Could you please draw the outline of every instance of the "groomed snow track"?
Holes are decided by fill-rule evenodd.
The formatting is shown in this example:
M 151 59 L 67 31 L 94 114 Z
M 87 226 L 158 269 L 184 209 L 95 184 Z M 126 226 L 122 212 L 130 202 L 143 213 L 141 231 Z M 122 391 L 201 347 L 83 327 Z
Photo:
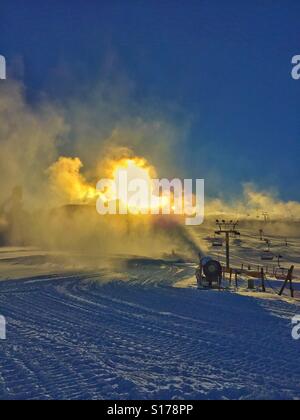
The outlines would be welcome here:
M 225 292 L 199 291 L 192 289 L 179 289 L 170 287 L 170 279 L 178 280 L 182 272 L 186 275 L 190 268 L 166 267 L 137 267 L 127 270 L 127 281 L 115 280 L 112 275 L 104 270 L 96 275 L 66 275 L 0 282 L 0 313 L 7 318 L 7 341 L 0 341 L 0 399 L 275 399 L 291 399 L 300 398 L 300 341 L 294 341 L 291 336 L 291 317 L 300 310 L 299 306 L 282 301 L 262 300 Z M 157 275 L 166 281 L 158 285 Z

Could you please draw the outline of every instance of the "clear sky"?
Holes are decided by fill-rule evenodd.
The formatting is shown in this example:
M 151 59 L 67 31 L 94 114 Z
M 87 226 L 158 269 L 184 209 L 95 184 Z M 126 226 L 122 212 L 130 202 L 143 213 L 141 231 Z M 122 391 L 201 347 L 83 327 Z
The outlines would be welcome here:
M 291 58 L 300 52 L 300 0 L 68 0 L 36 1 L 9 0 L 0 3 L 0 53 L 6 56 L 8 62 L 20 56 L 24 63 L 24 79 L 30 96 L 46 90 L 58 97 L 67 93 L 64 89 L 49 87 L 50 73 L 63 63 L 72 69 L 74 77 L 72 83 L 92 85 L 100 76 L 108 57 L 117 57 L 117 66 L 135 85 L 135 96 L 157 98 L 160 102 L 178 106 L 191 124 L 185 151 L 178 150 L 178 155 L 190 169 L 191 177 L 206 177 L 211 193 L 217 194 L 219 190 L 238 191 L 242 183 L 252 181 L 262 188 L 271 186 L 278 189 L 283 199 L 300 199 L 299 176 L 300 110 L 300 82 L 291 78 Z

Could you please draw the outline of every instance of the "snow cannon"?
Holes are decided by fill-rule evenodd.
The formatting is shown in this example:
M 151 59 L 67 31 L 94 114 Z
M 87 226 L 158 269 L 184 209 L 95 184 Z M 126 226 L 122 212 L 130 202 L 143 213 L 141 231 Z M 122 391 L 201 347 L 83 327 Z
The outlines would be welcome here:
M 209 257 L 205 257 L 200 260 L 200 266 L 196 273 L 197 282 L 199 288 L 207 287 L 211 288 L 220 287 L 222 279 L 222 268 L 221 263 Z

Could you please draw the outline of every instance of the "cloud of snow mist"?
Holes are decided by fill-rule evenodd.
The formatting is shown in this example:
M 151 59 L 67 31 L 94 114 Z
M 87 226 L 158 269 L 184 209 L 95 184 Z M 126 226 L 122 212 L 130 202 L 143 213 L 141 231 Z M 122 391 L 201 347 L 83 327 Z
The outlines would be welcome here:
M 0 199 L 0 243 L 18 243 L 42 245 L 53 248 L 74 248 L 91 252 L 124 252 L 148 255 L 156 255 L 173 249 L 195 255 L 200 249 L 192 233 L 175 221 L 172 225 L 139 217 L 114 217 L 110 220 L 101 218 L 96 212 L 95 206 L 75 206 L 72 197 L 66 197 L 57 182 L 53 182 L 50 169 L 58 162 L 65 165 L 74 164 L 69 171 L 69 182 L 72 187 L 75 178 L 93 189 L 99 179 L 106 176 L 107 161 L 132 155 L 144 157 L 157 169 L 159 178 L 183 178 L 187 172 L 180 164 L 180 150 L 185 148 L 187 125 L 172 118 L 156 105 L 142 104 L 132 99 L 126 90 L 117 86 L 112 88 L 104 84 L 95 87 L 93 92 L 82 97 L 59 103 L 43 98 L 32 106 L 26 99 L 26 89 L 19 82 L 8 82 L 0 85 L 0 174 L 1 178 Z M 245 186 L 244 195 L 238 200 L 223 200 L 215 199 L 206 201 L 206 217 L 227 217 L 251 220 L 263 219 L 262 212 L 268 212 L 271 220 L 298 220 L 300 213 L 300 202 L 283 202 L 273 193 L 261 191 L 250 184 Z M 23 188 L 23 199 L 16 189 L 16 185 Z M 62 161 L 63 156 L 70 160 Z M 20 208 L 22 201 L 24 208 Z
M 185 127 L 180 127 L 161 111 L 139 106 L 129 98 L 112 89 L 109 95 L 101 85 L 90 95 L 80 100 L 71 100 L 63 104 L 59 104 L 42 99 L 38 104 L 30 105 L 26 99 L 24 86 L 16 82 L 10 82 L 0 87 L 0 174 L 1 178 L 0 203 L 0 243 L 9 244 L 26 244 L 65 249 L 77 249 L 84 252 L 107 253 L 135 253 L 139 255 L 157 255 L 175 248 L 190 252 L 198 247 L 187 233 L 174 228 L 158 228 L 156 222 L 142 217 L 113 217 L 109 221 L 99 216 L 94 205 L 75 205 L 71 197 L 66 197 L 59 185 L 60 179 L 55 179 L 54 166 L 58 164 L 66 166 L 67 182 L 72 186 L 77 181 L 93 189 L 99 179 L 106 176 L 107 160 L 119 159 L 132 154 L 145 158 L 158 169 L 162 177 L 180 176 L 184 172 L 179 169 L 173 152 L 178 144 L 185 136 Z
M 267 213 L 269 220 L 299 221 L 300 217 L 300 202 L 292 201 L 285 202 L 278 197 L 278 194 L 271 190 L 269 191 L 264 191 L 260 190 L 253 184 L 249 183 L 244 185 L 244 191 L 242 196 L 240 199 L 230 200 L 230 198 L 226 201 L 219 199 L 208 200 L 206 207 L 206 216 L 230 217 L 235 219 L 248 220 L 264 220 L 264 213 Z

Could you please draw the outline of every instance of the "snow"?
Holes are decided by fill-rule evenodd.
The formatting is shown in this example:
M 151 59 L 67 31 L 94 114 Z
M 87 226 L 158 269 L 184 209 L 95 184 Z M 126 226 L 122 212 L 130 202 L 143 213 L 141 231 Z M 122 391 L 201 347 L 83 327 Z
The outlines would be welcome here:
M 242 287 L 238 294 L 233 291 L 209 291 L 195 289 L 194 265 L 163 261 L 125 258 L 117 264 L 106 261 L 90 264 L 88 270 L 78 261 L 66 260 L 63 271 L 59 256 L 31 249 L 6 250 L 0 251 L 0 312 L 7 320 L 7 341 L 0 340 L 0 399 L 240 399 L 300 399 L 300 342 L 292 339 L 292 318 L 300 312 L 299 301 L 266 294 L 248 292 Z

